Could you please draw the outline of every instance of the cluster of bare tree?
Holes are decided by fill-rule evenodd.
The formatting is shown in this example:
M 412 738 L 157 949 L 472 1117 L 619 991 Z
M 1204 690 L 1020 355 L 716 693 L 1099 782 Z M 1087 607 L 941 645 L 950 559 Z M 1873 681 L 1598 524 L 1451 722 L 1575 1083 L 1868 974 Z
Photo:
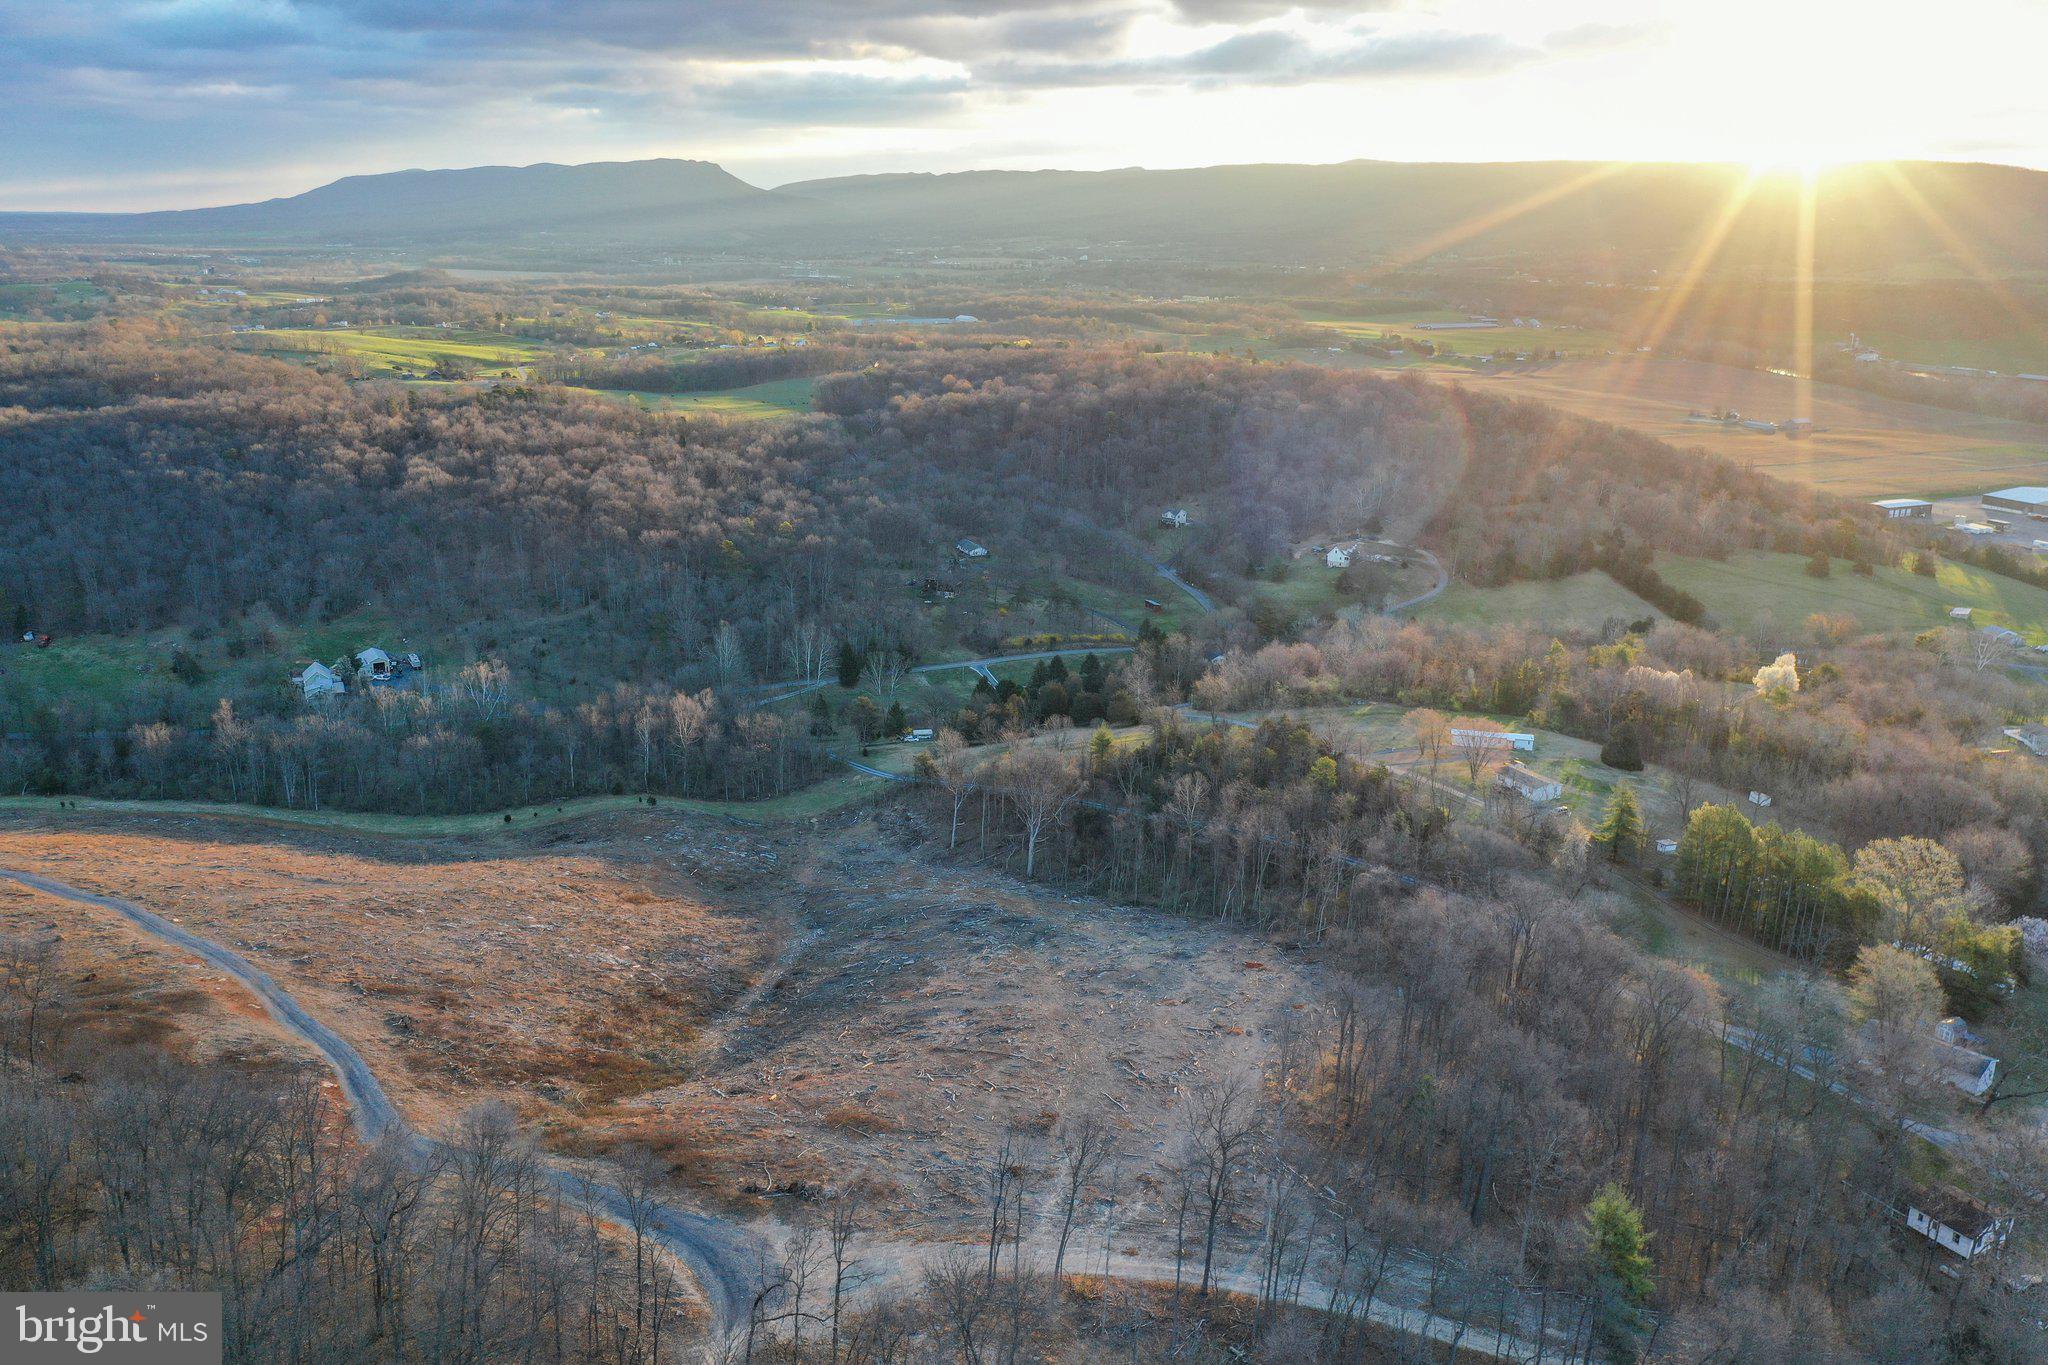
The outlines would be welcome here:
M 436 1145 L 356 1143 L 316 1072 L 262 1065 L 193 1064 L 153 1049 L 110 1048 L 88 1028 L 76 1028 L 64 994 L 83 968 L 67 963 L 49 940 L 0 939 L 0 1283 L 14 1290 L 58 1290 L 80 1285 L 218 1290 L 223 1296 L 225 1358 L 231 1361 L 493 1360 L 647 1362 L 674 1358 L 681 1343 L 699 1338 L 680 1273 L 655 1246 L 646 1217 L 659 1171 L 628 1171 L 628 1205 L 642 1212 L 615 1227 L 569 1198 L 503 1109 L 470 1112 Z

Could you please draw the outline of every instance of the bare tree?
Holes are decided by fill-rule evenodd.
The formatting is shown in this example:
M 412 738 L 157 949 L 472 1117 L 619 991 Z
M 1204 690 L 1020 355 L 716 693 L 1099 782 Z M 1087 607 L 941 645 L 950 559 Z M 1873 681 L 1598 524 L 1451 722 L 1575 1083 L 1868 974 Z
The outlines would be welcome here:
M 1026 834 L 1026 878 L 1032 877 L 1039 844 L 1048 826 L 1080 796 L 1085 782 L 1074 764 L 1065 756 L 1042 748 L 1027 746 L 1013 751 L 1003 762 L 1000 778 L 1001 787 L 1020 812 Z

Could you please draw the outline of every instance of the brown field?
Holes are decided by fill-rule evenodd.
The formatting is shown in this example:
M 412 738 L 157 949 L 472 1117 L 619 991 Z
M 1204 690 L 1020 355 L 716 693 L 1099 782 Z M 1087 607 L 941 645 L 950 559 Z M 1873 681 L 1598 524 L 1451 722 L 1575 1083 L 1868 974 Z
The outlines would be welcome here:
M 296 831 L 219 820 L 83 814 L 0 817 L 0 863 L 132 898 L 244 953 L 357 1047 L 416 1126 L 430 1129 L 482 1098 L 508 1100 L 560 1151 L 594 1154 L 628 1141 L 649 1145 L 707 1197 L 738 1207 L 863 1172 L 869 1202 L 900 1238 L 963 1231 L 981 1198 L 976 1172 L 1013 1121 L 1042 1127 L 1086 1107 L 1114 1122 L 1133 1156 L 1149 1157 L 1172 1132 L 1172 1112 L 1186 1086 L 1269 1055 L 1281 1020 L 1310 995 L 1308 977 L 1275 948 L 1241 934 L 1027 886 L 999 873 L 934 862 L 914 850 L 888 810 L 781 830 L 666 814 L 607 814 L 497 840 L 400 838 Z M 22 892 L 0 899 L 5 923 L 57 924 L 68 946 L 181 1013 L 218 1048 L 258 1046 L 275 1032 L 248 999 L 107 913 Z
M 1571 360 L 1479 378 L 1455 376 L 1485 391 L 1537 399 L 1582 415 L 1631 427 L 1686 448 L 1698 447 L 1762 472 L 1851 497 L 1971 495 L 2011 484 L 2048 482 L 2048 428 L 1895 400 L 1836 385 L 1810 385 L 1788 376 L 1688 360 L 1629 355 L 1599 360 Z M 1770 422 L 1809 415 L 1821 430 L 1807 439 L 1685 422 L 1686 413 L 1728 408 Z

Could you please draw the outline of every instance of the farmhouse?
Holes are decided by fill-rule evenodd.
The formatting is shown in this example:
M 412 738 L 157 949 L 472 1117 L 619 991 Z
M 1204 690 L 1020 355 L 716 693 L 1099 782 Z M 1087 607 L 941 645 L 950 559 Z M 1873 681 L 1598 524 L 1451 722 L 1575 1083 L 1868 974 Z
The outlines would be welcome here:
M 1983 494 L 1980 501 L 1983 508 L 2018 512 L 2043 520 L 2048 520 L 2048 487 L 2036 486 L 2017 486 Z
M 962 556 L 968 558 L 981 558 L 988 557 L 989 553 L 988 549 L 976 541 L 968 538 L 962 538 L 956 542 L 955 550 Z
M 1994 1250 L 2003 1244 L 2012 1221 L 2009 1217 L 2000 1218 L 1961 1192 L 1950 1189 L 1934 1189 L 1917 1192 L 1908 1199 L 1904 1221 L 1908 1227 L 1966 1261 Z
M 1187 526 L 1189 522 L 1188 513 L 1184 508 L 1173 508 L 1162 511 L 1159 520 L 1161 526 L 1171 528 L 1179 528 Z
M 341 677 L 326 665 L 316 661 L 291 678 L 292 683 L 300 687 L 304 699 L 309 700 L 346 693 L 346 686 Z
M 1873 501 L 1872 506 L 1880 510 L 1886 519 L 1912 519 L 1931 520 L 1933 504 L 1926 500 L 1906 498 L 1893 498 Z
M 1342 546 L 1337 546 L 1329 549 L 1325 555 L 1327 567 L 1340 569 L 1348 568 L 1352 561 L 1353 549 Z
M 1453 727 L 1450 731 L 1451 743 L 1454 748 L 1504 748 L 1520 751 L 1533 751 L 1535 744 L 1535 736 L 1529 733 L 1483 730 Z
M 1563 794 L 1563 783 L 1539 773 L 1518 762 L 1508 764 L 1501 772 L 1498 782 L 1502 787 L 1519 795 L 1530 802 L 1539 804 L 1559 799 Z

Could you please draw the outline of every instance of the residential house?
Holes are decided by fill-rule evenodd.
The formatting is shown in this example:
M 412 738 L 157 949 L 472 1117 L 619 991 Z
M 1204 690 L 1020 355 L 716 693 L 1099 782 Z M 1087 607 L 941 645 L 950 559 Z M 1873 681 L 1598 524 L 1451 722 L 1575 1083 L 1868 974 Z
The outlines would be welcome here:
M 968 558 L 981 558 L 988 557 L 989 553 L 988 549 L 976 541 L 968 538 L 962 538 L 956 542 L 956 551 L 962 556 Z
M 1189 523 L 1189 517 L 1187 511 L 1183 508 L 1173 508 L 1162 511 L 1160 515 L 1160 526 L 1172 528 L 1186 527 Z
M 1944 1188 L 1919 1191 L 1908 1197 L 1904 1218 L 1906 1226 L 1967 1262 L 1995 1250 L 2003 1244 L 2012 1224 L 2011 1217 L 2000 1217 L 1959 1191 Z
M 1502 769 L 1498 780 L 1500 786 L 1519 795 L 1529 802 L 1539 804 L 1561 799 L 1564 789 L 1561 781 L 1544 775 L 1518 762 L 1512 762 Z
M 1330 547 L 1325 556 L 1327 566 L 1331 568 L 1342 569 L 1348 568 L 1353 560 L 1354 548 L 1347 546 Z
M 304 699 L 310 701 L 329 696 L 340 695 L 346 693 L 346 685 L 340 676 L 326 665 L 316 661 L 306 666 L 302 671 L 291 678 L 291 682 L 300 688 Z
M 1769 794 L 1753 790 L 1748 793 L 1747 799 L 1750 803 L 1759 807 L 1770 807 L 1773 803 L 1773 799 Z

